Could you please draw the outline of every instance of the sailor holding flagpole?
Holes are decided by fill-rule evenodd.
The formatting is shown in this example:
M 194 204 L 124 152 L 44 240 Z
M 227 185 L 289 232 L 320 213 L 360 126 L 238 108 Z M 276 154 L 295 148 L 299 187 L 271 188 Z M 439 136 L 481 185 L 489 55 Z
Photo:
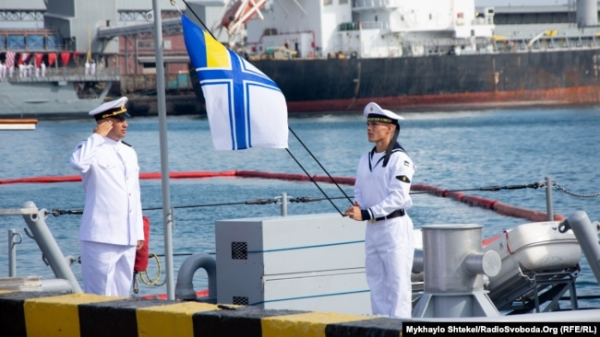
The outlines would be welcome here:
M 411 275 L 414 251 L 413 224 L 406 210 L 412 206 L 412 200 L 409 194 L 415 169 L 413 162 L 397 141 L 400 129 L 399 121 L 404 118 L 388 110 L 383 109 L 375 103 L 369 103 L 364 110 L 364 114 L 367 118 L 367 132 L 369 141 L 375 143 L 375 147 L 370 152 L 363 155 L 359 161 L 354 189 L 355 203 L 346 210 L 344 214 L 357 221 L 367 221 L 365 241 L 365 250 L 366 256 L 365 267 L 367 280 L 371 293 L 372 314 L 406 318 L 412 317 L 412 294 Z

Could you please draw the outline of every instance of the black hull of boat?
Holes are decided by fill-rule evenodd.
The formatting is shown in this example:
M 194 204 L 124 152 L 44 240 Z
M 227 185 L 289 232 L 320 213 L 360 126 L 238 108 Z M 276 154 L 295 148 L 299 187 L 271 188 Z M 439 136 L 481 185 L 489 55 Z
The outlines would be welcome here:
M 354 59 L 328 59 L 262 60 L 251 62 L 277 83 L 286 97 L 289 112 L 360 111 L 368 102 L 375 101 L 386 107 L 401 111 L 420 111 L 469 109 L 516 106 L 569 105 L 600 103 L 600 49 L 581 49 L 494 54 Z M 204 98 L 197 80 L 193 80 L 196 95 L 204 103 Z

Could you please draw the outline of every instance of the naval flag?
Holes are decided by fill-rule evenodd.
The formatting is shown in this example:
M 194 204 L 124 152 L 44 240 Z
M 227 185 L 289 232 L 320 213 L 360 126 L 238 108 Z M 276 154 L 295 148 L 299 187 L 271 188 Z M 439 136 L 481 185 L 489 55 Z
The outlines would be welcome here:
M 285 98 L 276 84 L 272 80 L 251 64 L 227 48 L 183 15 L 182 22 L 186 47 L 192 63 L 196 71 L 206 102 L 206 108 L 214 147 L 218 150 L 238 150 L 252 147 L 275 148 L 288 148 L 287 108 Z

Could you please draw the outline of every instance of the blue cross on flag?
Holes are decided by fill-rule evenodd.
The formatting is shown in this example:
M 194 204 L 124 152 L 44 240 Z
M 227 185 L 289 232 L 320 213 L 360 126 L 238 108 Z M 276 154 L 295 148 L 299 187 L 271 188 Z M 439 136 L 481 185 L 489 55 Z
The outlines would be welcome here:
M 227 48 L 183 15 L 181 16 L 186 47 L 192 63 L 196 71 L 206 102 L 206 108 L 214 147 L 218 150 L 238 150 L 252 147 L 275 148 L 288 148 L 288 142 L 287 105 L 283 94 L 276 84 L 272 80 L 251 64 Z

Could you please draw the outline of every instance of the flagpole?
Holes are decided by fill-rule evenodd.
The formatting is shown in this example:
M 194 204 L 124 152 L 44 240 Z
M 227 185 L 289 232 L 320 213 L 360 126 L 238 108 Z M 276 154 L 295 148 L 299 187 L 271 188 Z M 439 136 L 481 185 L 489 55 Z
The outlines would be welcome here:
M 315 183 L 314 184 L 325 197 L 338 212 L 340 215 L 344 216 L 343 212 L 340 210 L 332 200 L 325 192 L 317 183 L 314 179 L 308 172 L 300 163 L 287 147 L 286 149 L 287 151 L 290 155 L 305 173 L 311 182 Z M 347 195 L 346 198 L 348 198 Z
M 204 28 L 214 39 L 218 41 L 218 40 L 212 33 L 200 18 L 186 1 L 187 0 L 182 0 L 186 6 L 192 13 L 196 18 L 198 21 Z
M 154 22 L 154 37 L 156 57 L 156 76 L 158 107 L 161 168 L 163 211 L 164 242 L 166 277 L 167 299 L 171 300 L 175 300 L 174 291 L 173 253 L 172 242 L 172 235 L 173 217 L 170 199 L 169 169 L 168 164 L 167 130 L 166 113 L 165 84 L 164 82 L 165 74 L 164 69 L 163 48 L 162 25 L 161 11 L 158 0 L 153 0 Z

